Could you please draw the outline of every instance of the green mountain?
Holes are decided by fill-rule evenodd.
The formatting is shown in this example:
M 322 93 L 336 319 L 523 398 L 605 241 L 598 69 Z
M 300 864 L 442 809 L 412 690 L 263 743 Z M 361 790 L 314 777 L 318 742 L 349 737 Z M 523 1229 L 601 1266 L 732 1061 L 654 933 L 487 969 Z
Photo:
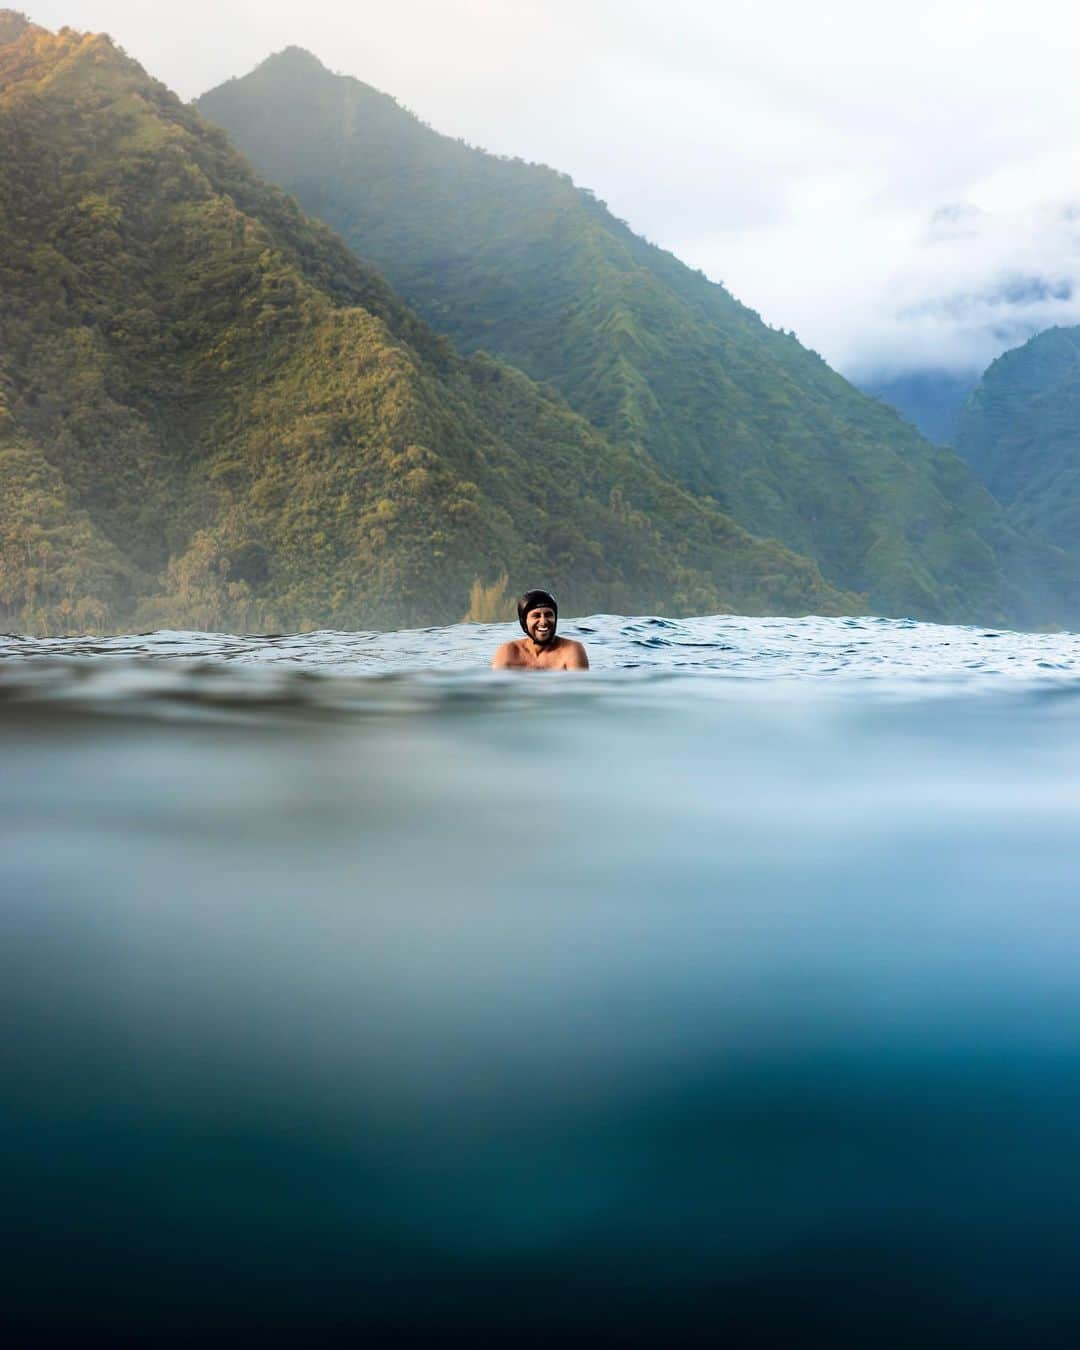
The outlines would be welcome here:
M 1049 329 L 993 361 L 968 399 L 960 418 L 956 447 L 1023 528 L 1036 530 L 1066 549 L 1080 550 L 1080 327 Z
M 492 618 L 505 607 L 504 588 L 543 583 L 559 590 L 566 610 L 844 612 L 860 602 L 823 581 L 815 565 L 774 542 L 758 540 L 571 412 L 558 394 L 489 357 L 463 358 L 404 305 L 381 278 L 279 189 L 262 181 L 216 130 L 101 36 L 46 31 L 5 10 L 0 21 L 0 623 L 30 631 L 159 625 L 256 629 L 434 623 L 458 620 L 477 596 Z
M 262 171 L 338 230 L 359 255 L 377 265 L 418 313 L 466 351 L 487 350 L 555 388 L 605 435 L 728 512 L 742 525 L 814 558 L 832 583 L 865 593 L 874 611 L 939 619 L 1031 623 L 1058 617 L 1070 603 L 1042 579 L 1060 569 L 1060 559 L 1017 536 L 992 498 L 954 454 L 932 447 L 890 409 L 860 393 L 790 335 L 772 330 L 722 288 L 637 236 L 592 196 L 552 169 L 494 156 L 438 134 L 383 94 L 353 79 L 333 75 L 308 53 L 292 48 L 199 99 L 200 111 L 226 130 Z

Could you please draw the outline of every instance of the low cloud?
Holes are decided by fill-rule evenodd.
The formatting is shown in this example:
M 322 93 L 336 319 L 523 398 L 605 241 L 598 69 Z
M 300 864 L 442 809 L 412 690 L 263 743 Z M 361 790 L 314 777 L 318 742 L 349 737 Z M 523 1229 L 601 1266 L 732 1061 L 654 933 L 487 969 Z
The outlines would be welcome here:
M 807 322 L 817 326 L 834 362 L 856 378 L 932 368 L 959 373 L 983 370 L 996 356 L 1048 327 L 1080 323 L 1080 206 L 1059 202 L 991 212 L 966 203 L 939 208 L 901 250 L 902 263 L 866 280 L 865 291 L 851 293 L 836 320 L 814 306 L 819 297 L 809 297 Z
M 1014 211 L 993 213 L 968 206 L 943 208 L 933 217 L 923 239 L 917 242 L 902 268 L 884 280 L 881 316 L 860 348 L 852 349 L 846 360 L 854 370 L 895 373 L 929 365 L 950 371 L 981 370 L 1000 353 L 1048 327 L 1080 323 L 1080 219 L 1073 204 L 1047 204 Z

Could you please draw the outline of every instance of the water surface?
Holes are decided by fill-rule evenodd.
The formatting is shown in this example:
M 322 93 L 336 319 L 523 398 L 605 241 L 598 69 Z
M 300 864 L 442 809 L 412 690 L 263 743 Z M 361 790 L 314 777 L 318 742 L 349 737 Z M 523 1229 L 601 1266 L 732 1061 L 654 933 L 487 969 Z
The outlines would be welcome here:
M 485 664 L 509 628 L 472 625 L 397 634 L 315 634 L 264 639 L 174 632 L 109 639 L 0 639 L 3 1149 L 13 1183 L 4 1211 L 13 1324 L 38 1335 L 275 1342 L 641 1343 L 1066 1345 L 1080 1329 L 1076 1236 L 1080 1215 L 1080 851 L 1080 639 L 885 621 L 595 616 L 562 629 L 589 644 L 590 675 L 492 675 Z

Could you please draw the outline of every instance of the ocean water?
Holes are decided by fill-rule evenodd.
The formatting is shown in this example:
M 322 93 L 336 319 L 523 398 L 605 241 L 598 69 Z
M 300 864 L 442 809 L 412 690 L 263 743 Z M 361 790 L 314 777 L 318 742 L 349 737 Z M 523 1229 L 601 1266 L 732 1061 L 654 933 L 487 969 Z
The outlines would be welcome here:
M 169 632 L 109 639 L 0 639 L 0 1138 L 5 1322 L 27 1341 L 257 1344 L 1074 1345 L 1080 1318 L 1080 639 L 880 620 L 594 617 L 561 627 L 589 644 L 589 674 L 493 674 L 485 667 L 508 627 L 472 625 L 412 632 L 246 637 Z

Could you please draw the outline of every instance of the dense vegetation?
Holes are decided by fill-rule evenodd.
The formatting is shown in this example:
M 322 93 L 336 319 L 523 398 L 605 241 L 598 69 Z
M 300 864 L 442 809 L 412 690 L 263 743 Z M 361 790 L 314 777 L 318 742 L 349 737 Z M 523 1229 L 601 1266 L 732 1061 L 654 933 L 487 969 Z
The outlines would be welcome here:
M 101 36 L 46 32 L 7 10 L 0 18 L 0 623 L 38 632 L 137 625 L 247 628 L 352 627 L 456 621 L 472 606 L 491 607 L 505 591 L 541 582 L 559 590 L 567 613 L 599 610 L 837 612 L 858 607 L 859 599 L 824 583 L 814 563 L 742 529 L 571 412 L 559 395 L 489 357 L 462 358 L 396 298 L 385 282 L 284 193 L 260 180 L 224 137 Z
M 1080 328 L 1053 328 L 993 361 L 969 399 L 960 417 L 957 448 L 1023 528 L 1036 530 L 1068 550 L 1080 550 Z
M 552 169 L 493 156 L 435 133 L 388 97 L 353 79 L 333 75 L 308 54 L 294 47 L 203 97 L 198 106 L 308 209 L 333 225 L 361 256 L 377 264 L 410 305 L 467 351 L 487 350 L 556 388 L 605 435 L 729 513 L 742 525 L 814 558 L 833 583 L 866 593 L 875 611 L 932 618 L 1036 623 L 1072 612 L 1058 554 L 1017 534 L 996 502 L 954 454 L 931 446 L 889 408 L 859 393 L 791 335 L 770 329 L 720 287 L 639 238 L 592 196 Z

